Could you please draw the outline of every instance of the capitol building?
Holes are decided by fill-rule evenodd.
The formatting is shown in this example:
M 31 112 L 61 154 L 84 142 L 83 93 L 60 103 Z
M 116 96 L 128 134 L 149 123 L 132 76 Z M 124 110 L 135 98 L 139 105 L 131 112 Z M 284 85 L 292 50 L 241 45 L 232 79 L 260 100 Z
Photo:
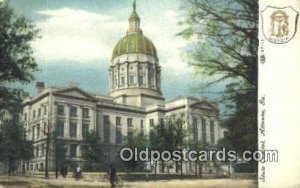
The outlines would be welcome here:
M 27 139 L 32 140 L 34 144 L 34 157 L 31 161 L 23 161 L 22 168 L 27 171 L 40 170 L 45 170 L 46 144 L 46 134 L 47 130 L 56 131 L 58 138 L 62 139 L 66 150 L 66 157 L 68 161 L 74 165 L 83 165 L 85 161 L 82 157 L 82 149 L 87 146 L 86 138 L 89 132 L 94 131 L 100 137 L 103 150 L 103 164 L 107 165 L 119 161 L 119 150 L 125 137 L 129 137 L 136 131 L 141 131 L 145 136 L 149 136 L 149 133 L 152 128 L 169 118 L 181 119 L 185 126 L 190 128 L 193 132 L 188 137 L 192 140 L 199 140 L 214 146 L 223 135 L 218 118 L 218 107 L 213 103 L 201 98 L 183 97 L 170 101 L 166 101 L 161 90 L 161 67 L 155 46 L 153 42 L 143 34 L 143 30 L 140 26 L 140 18 L 134 6 L 131 14 L 129 18 L 129 26 L 125 36 L 117 42 L 112 51 L 111 61 L 109 67 L 109 92 L 108 96 L 93 94 L 83 90 L 77 84 L 72 84 L 62 87 L 45 87 L 45 83 L 38 81 L 36 85 L 37 95 L 28 97 L 23 101 L 22 110 L 22 120 L 27 131 Z M 54 153 L 50 141 L 49 161 L 48 165 L 50 170 L 54 170 Z M 191 172 L 193 167 L 187 166 Z

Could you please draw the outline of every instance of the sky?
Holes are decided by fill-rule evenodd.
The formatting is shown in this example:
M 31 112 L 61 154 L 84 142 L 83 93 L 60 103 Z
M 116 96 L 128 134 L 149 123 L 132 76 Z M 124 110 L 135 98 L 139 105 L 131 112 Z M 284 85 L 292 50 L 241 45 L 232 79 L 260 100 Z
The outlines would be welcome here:
M 40 81 L 45 82 L 46 87 L 53 86 L 66 86 L 72 83 L 78 83 L 82 89 L 91 92 L 106 95 L 108 94 L 108 70 L 114 45 L 125 35 L 128 27 L 128 19 L 132 11 L 132 0 L 25 0 L 11 0 L 10 4 L 15 10 L 16 14 L 23 15 L 32 22 L 40 29 L 40 34 L 41 38 L 32 42 L 32 46 L 36 60 L 40 70 L 35 73 L 35 80 L 29 84 L 19 86 L 33 95 L 35 92 L 35 81 Z M 201 82 L 201 76 L 195 79 L 193 75 L 193 69 L 183 60 L 184 52 L 187 42 L 176 34 L 183 29 L 178 23 L 182 18 L 183 12 L 179 11 L 180 4 L 179 0 L 137 0 L 137 11 L 141 20 L 141 27 L 145 36 L 151 39 L 157 50 L 160 64 L 162 68 L 162 90 L 164 97 L 168 100 L 182 96 L 195 96 L 199 97 L 199 92 L 194 92 L 193 88 Z

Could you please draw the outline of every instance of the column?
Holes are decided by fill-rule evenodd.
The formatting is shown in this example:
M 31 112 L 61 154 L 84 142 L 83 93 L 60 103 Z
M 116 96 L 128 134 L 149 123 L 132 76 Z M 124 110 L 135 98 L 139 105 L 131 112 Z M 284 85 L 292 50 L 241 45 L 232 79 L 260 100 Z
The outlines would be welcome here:
M 115 144 L 116 142 L 116 124 L 114 123 L 110 123 L 110 139 L 109 143 Z M 113 116 L 110 116 L 110 122 L 115 122 L 115 118 L 117 117 Z
M 207 140 L 207 143 L 211 144 L 211 139 L 210 132 L 211 134 L 210 129 L 210 119 L 209 118 L 205 118 L 206 131 L 207 133 L 206 132 L 207 137 L 206 142 Z
M 91 109 L 90 107 L 90 118 L 89 116 L 90 121 L 89 128 L 89 132 L 93 130 L 97 131 L 96 130 L 96 113 L 95 115 L 96 111 L 96 107 L 92 107 Z
M 146 87 L 149 87 L 149 63 L 148 62 L 146 66 L 146 70 L 145 83 Z
M 119 88 L 120 84 L 120 66 L 121 65 L 117 64 L 117 79 L 116 77 L 117 81 L 117 90 Z
M 156 90 L 157 89 L 156 84 L 157 86 L 157 80 L 156 76 L 157 70 L 156 64 L 153 64 L 153 86 Z
M 137 69 L 136 74 L 136 78 L 138 88 L 140 85 L 139 81 L 139 77 L 140 73 L 139 74 L 140 68 L 140 64 L 138 61 L 136 65 L 136 71 Z
M 82 117 L 82 106 L 78 106 L 78 112 L 76 112 L 80 114 L 78 114 L 77 129 L 77 134 L 76 139 L 80 139 L 81 141 L 82 137 L 82 122 L 83 124 Z
M 202 121 L 201 117 L 199 118 L 197 118 L 197 125 L 198 137 L 198 141 L 202 141 L 201 138 L 202 138 L 202 134 L 201 127 L 202 129 L 201 125 Z
M 125 82 L 126 80 L 125 86 L 128 87 L 129 85 L 129 62 L 126 62 L 126 77 Z
M 65 120 L 66 119 L 64 126 L 64 136 L 65 138 L 69 138 L 69 133 L 70 119 L 70 107 L 69 105 L 65 105 L 65 115 L 66 113 L 65 118 L 66 116 Z

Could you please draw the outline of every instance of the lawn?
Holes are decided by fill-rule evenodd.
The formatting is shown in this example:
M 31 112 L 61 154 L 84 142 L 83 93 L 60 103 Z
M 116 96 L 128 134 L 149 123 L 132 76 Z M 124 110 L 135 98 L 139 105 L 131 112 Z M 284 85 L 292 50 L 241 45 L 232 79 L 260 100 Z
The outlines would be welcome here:
M 100 180 L 82 179 L 78 181 L 71 178 L 63 179 L 62 178 L 56 179 L 46 179 L 31 177 L 9 176 L 0 176 L 0 186 L 4 187 L 13 188 L 26 188 L 24 187 L 33 188 L 47 187 L 54 188 L 74 188 L 85 187 L 89 188 L 104 187 L 110 187 L 108 181 Z M 165 188 L 169 187 L 176 188 L 181 188 L 183 187 L 194 188 L 198 187 L 205 188 L 253 188 L 257 187 L 254 180 L 229 179 L 205 179 L 203 180 L 171 180 L 149 181 L 150 182 L 142 181 L 128 182 L 124 182 L 124 187 L 149 188 L 155 187 L 160 188 Z

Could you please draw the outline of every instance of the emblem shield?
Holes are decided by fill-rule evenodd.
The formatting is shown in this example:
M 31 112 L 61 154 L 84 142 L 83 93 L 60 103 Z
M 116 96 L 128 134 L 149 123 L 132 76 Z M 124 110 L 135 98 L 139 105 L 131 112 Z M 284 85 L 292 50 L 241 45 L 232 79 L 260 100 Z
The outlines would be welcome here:
M 296 34 L 297 28 L 298 17 L 299 13 L 292 8 L 291 6 L 287 7 L 281 7 L 283 8 L 267 6 L 262 12 L 261 10 L 262 25 L 262 29 L 264 37 L 270 42 L 278 44 L 282 44 L 287 42 L 291 40 L 294 36 Z

